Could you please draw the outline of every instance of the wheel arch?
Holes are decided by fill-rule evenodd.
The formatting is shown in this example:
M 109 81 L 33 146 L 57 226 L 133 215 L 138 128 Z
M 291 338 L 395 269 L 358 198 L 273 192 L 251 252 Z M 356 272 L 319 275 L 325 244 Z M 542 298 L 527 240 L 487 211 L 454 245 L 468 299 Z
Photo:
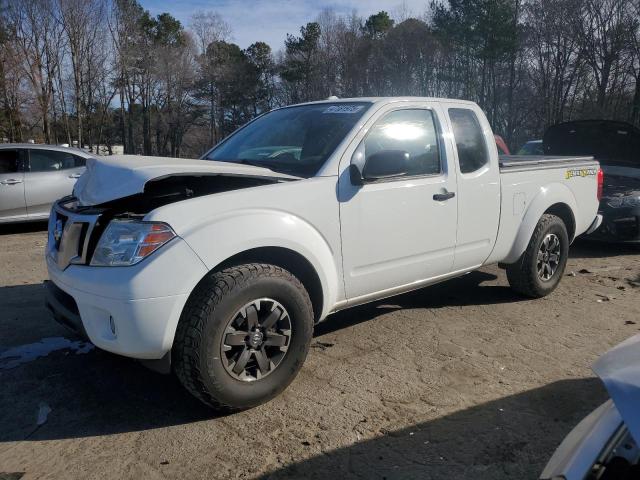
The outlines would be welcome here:
M 543 214 L 552 214 L 560 218 L 564 223 L 566 227 L 570 243 L 573 242 L 576 229 L 576 223 L 574 214 L 572 208 L 566 203 L 561 202 L 551 205 Z
M 566 185 L 555 183 L 540 189 L 539 193 L 533 198 L 526 211 L 515 239 L 508 254 L 501 262 L 503 264 L 515 263 L 525 250 L 538 223 L 544 214 L 552 214 L 556 215 L 562 219 L 566 226 L 570 242 L 572 242 L 576 229 L 576 220 L 575 213 L 577 210 L 577 203 L 573 194 Z
M 235 254 L 220 263 L 211 269 L 212 272 L 223 270 L 223 269 L 248 263 L 265 263 L 275 265 L 285 269 L 298 278 L 308 292 L 313 307 L 314 319 L 316 323 L 321 319 L 325 304 L 324 293 L 320 277 L 311 262 L 301 254 L 288 248 L 275 246 L 266 246 L 249 249 Z

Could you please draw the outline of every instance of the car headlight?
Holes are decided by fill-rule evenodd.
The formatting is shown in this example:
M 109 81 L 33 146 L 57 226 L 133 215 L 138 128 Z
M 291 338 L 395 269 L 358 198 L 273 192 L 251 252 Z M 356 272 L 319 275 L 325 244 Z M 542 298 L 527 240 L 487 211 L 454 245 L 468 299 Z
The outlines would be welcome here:
M 94 266 L 127 266 L 136 264 L 175 237 L 175 233 L 168 224 L 157 222 L 143 222 L 131 220 L 111 220 L 101 237 L 97 245 L 90 263 Z

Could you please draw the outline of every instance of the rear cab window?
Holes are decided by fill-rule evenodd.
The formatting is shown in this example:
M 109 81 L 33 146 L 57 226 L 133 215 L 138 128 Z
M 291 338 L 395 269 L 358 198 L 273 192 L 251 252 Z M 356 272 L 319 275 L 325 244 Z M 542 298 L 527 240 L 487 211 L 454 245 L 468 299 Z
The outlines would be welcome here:
M 469 173 L 473 173 L 488 164 L 489 160 L 489 154 L 483 132 L 477 117 L 472 110 L 464 108 L 450 108 L 448 111 L 451 123 L 458 156 L 460 172 L 464 174 Z

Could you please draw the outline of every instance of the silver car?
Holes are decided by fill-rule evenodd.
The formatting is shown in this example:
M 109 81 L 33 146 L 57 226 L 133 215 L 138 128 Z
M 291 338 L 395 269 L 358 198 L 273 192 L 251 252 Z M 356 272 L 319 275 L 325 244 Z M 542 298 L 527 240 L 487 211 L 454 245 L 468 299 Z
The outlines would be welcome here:
M 540 480 L 637 480 L 640 476 L 640 335 L 636 335 L 610 350 L 596 361 L 593 367 L 594 372 L 602 379 L 611 399 L 596 409 L 578 424 L 563 441 L 552 457 L 541 475 Z
M 86 159 L 92 156 L 80 149 L 46 145 L 24 144 L 2 144 L 0 148 L 0 223 L 44 220 L 48 218 L 51 205 L 55 200 L 70 194 L 78 177 L 84 172 Z

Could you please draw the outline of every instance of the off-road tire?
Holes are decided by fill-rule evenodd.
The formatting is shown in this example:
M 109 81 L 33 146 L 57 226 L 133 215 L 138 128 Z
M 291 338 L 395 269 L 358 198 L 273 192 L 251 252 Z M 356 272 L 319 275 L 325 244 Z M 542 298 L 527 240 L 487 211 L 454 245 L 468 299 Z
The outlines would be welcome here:
M 275 265 L 252 263 L 232 267 L 210 274 L 201 281 L 190 297 L 179 321 L 172 351 L 172 368 L 182 385 L 199 400 L 219 411 L 232 411 L 250 408 L 269 401 L 283 391 L 293 380 L 306 359 L 313 333 L 314 318 L 312 305 L 308 294 L 301 282 L 288 271 Z M 220 353 L 221 339 L 228 322 L 237 310 L 252 300 L 264 297 L 274 298 L 286 308 L 291 319 L 291 337 L 286 354 L 275 370 L 263 378 L 250 382 L 242 381 L 232 377 L 224 367 Z
M 533 298 L 541 298 L 553 292 L 559 283 L 564 273 L 568 257 L 569 241 L 566 225 L 561 218 L 551 214 L 543 214 L 533 233 L 526 250 L 515 263 L 507 265 L 506 272 L 509 283 L 512 289 L 525 296 Z M 537 256 L 544 238 L 549 234 L 555 234 L 560 241 L 560 261 L 552 277 L 545 281 L 540 278 L 537 268 Z

